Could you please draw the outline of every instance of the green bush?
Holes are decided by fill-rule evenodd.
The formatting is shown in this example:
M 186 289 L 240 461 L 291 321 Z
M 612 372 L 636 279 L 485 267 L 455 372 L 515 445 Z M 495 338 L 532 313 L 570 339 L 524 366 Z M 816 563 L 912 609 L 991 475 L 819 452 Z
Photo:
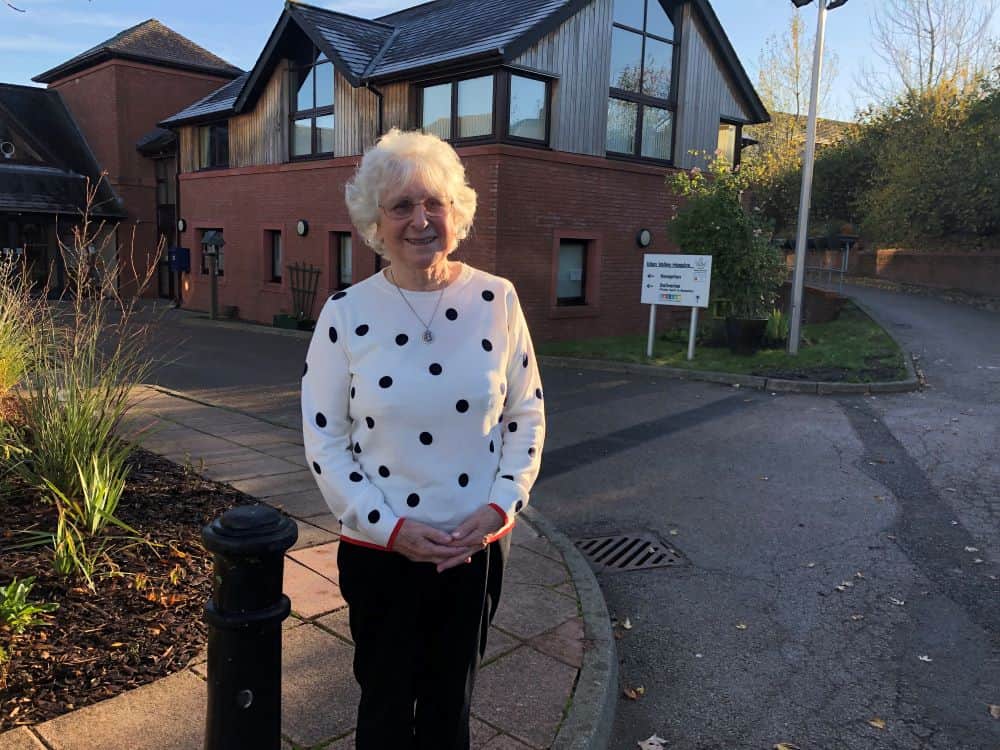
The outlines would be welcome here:
M 39 317 L 40 303 L 31 293 L 31 281 L 24 264 L 14 261 L 0 260 L 0 396 L 4 395 L 19 382 L 27 370 L 30 356 L 32 330 Z
M 35 582 L 35 577 L 30 577 L 20 581 L 15 577 L 7 586 L 0 586 L 0 628 L 5 628 L 16 634 L 21 634 L 29 627 L 45 624 L 45 620 L 38 615 L 51 613 L 57 609 L 59 605 L 54 603 L 41 603 L 27 601 Z

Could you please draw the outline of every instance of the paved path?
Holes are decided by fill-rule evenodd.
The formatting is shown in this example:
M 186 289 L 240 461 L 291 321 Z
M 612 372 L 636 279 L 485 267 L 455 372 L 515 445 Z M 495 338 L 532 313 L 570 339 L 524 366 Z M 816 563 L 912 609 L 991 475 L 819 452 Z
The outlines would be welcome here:
M 359 694 L 351 670 L 353 652 L 345 603 L 337 584 L 338 525 L 324 504 L 304 461 L 300 432 L 239 413 L 150 389 L 130 420 L 133 425 L 158 424 L 145 446 L 177 462 L 191 465 L 205 477 L 224 482 L 295 517 L 299 530 L 298 542 L 285 556 L 284 592 L 291 598 L 293 615 L 283 624 L 283 748 L 353 749 L 353 726 Z M 537 531 L 546 525 L 537 515 L 534 524 L 522 521 L 517 526 L 501 604 L 490 632 L 484 665 L 479 675 L 473 709 L 473 747 L 482 750 L 539 750 L 550 747 L 595 748 L 605 679 L 596 688 L 588 683 L 606 674 L 598 668 L 601 656 L 613 665 L 610 631 L 600 629 L 607 617 L 600 594 L 581 560 L 563 559 L 569 545 L 553 531 L 548 539 Z M 205 654 L 200 655 L 184 671 L 102 703 L 86 707 L 29 729 L 23 728 L 0 736 L 1 750 L 195 750 L 202 747 L 206 701 Z

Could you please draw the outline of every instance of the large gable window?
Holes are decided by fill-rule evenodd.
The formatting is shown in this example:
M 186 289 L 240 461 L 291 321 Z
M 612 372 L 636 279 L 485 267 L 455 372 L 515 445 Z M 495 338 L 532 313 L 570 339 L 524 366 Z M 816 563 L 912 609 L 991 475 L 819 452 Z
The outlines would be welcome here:
M 610 153 L 667 161 L 672 160 L 674 27 L 672 19 L 659 0 L 614 0 L 614 25 L 612 31 L 612 43 L 606 147 Z
M 291 105 L 291 139 L 290 152 L 292 157 L 299 157 L 334 153 L 334 71 L 332 63 L 323 53 L 314 50 L 311 63 L 296 66 L 292 68 L 293 98 Z
M 198 130 L 199 146 L 199 163 L 201 169 L 228 167 L 229 160 L 228 137 L 228 122 L 201 126 Z

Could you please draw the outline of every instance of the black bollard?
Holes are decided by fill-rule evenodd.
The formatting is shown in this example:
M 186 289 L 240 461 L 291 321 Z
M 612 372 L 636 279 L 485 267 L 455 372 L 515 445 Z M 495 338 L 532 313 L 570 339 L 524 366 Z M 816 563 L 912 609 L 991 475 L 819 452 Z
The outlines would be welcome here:
M 212 599 L 205 604 L 204 619 L 208 626 L 208 696 L 205 743 L 205 750 L 279 750 L 281 742 L 281 623 L 290 614 L 290 599 L 282 593 L 284 552 L 296 542 L 298 531 L 295 522 L 266 505 L 236 507 L 203 528 L 202 537 L 206 548 L 214 554 L 215 568 Z

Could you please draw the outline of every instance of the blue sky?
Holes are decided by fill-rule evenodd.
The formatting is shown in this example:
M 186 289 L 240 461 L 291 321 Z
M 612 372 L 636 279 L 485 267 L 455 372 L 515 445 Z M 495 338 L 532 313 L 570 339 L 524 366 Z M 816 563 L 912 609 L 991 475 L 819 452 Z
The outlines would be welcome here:
M 29 84 L 31 78 L 132 25 L 153 17 L 237 66 L 247 69 L 253 65 L 283 7 L 282 0 L 11 0 L 26 13 L 13 12 L 0 4 L 0 82 Z M 874 66 L 878 61 L 870 51 L 869 11 L 874 0 L 853 0 L 828 15 L 827 45 L 839 55 L 839 71 L 825 116 L 848 120 L 856 107 L 868 103 L 857 93 L 853 76 L 863 62 Z M 768 36 L 785 28 L 794 10 L 790 0 L 710 0 L 747 71 L 755 79 L 758 56 Z M 417 0 L 313 0 L 313 4 L 368 18 L 417 4 Z M 802 11 L 811 35 L 817 22 L 815 3 Z M 1000 36 L 1000 13 L 993 21 L 994 34 Z

